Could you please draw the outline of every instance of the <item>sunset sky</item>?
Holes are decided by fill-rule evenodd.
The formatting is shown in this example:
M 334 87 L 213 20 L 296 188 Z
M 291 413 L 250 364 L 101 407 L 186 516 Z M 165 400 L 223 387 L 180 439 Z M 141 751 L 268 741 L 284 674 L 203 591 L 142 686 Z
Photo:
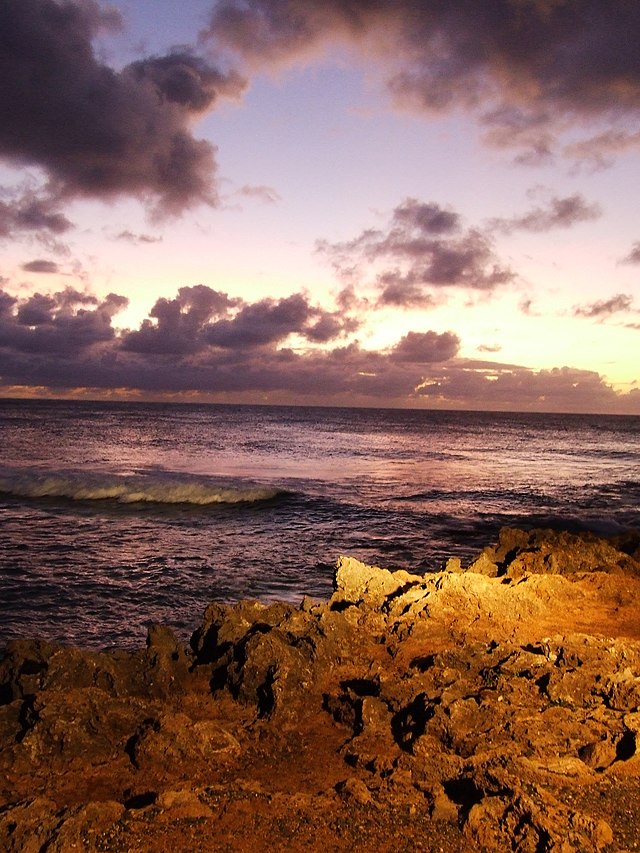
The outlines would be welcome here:
M 640 4 L 634 0 L 117 0 L 2 0 L 0 10 L 0 396 L 31 396 L 640 413 Z

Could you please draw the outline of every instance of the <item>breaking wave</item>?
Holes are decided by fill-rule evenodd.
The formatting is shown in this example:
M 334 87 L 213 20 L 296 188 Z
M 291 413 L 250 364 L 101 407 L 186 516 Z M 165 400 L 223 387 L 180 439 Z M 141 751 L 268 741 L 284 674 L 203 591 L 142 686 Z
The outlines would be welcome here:
M 0 471 L 0 493 L 8 497 L 34 499 L 57 499 L 73 501 L 110 501 L 122 504 L 149 504 L 206 506 L 217 504 L 232 504 L 251 503 L 271 500 L 286 493 L 277 487 L 244 481 L 230 482 L 212 478 L 158 471 L 123 475 L 92 472 L 66 471 L 50 471 L 46 472 L 22 469 L 17 471 Z

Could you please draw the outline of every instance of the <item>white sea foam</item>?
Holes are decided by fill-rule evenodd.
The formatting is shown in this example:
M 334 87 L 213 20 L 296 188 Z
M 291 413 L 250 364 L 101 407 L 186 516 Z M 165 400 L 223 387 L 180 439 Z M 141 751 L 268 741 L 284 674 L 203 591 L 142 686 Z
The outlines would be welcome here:
M 11 496 L 27 498 L 56 498 L 78 501 L 115 501 L 122 504 L 146 503 L 153 504 L 182 504 L 203 506 L 215 504 L 233 504 L 271 500 L 282 493 L 277 488 L 248 482 L 236 483 L 220 482 L 211 478 L 197 478 L 184 475 L 157 473 L 128 476 L 87 472 L 54 472 L 44 473 L 31 470 L 0 473 L 0 493 Z

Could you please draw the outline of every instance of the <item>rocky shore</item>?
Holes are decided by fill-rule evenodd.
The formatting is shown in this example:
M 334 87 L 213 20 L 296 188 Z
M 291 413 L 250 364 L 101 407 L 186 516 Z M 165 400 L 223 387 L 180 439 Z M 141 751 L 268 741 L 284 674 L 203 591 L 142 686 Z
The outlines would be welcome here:
M 333 594 L 327 603 L 210 605 L 187 647 L 164 626 L 151 627 L 144 650 L 94 653 L 35 640 L 10 642 L 0 666 L 0 850 L 30 853 L 73 851 L 380 851 L 631 851 L 640 849 L 640 536 L 636 533 L 614 540 L 564 533 L 508 529 L 467 568 L 450 559 L 444 571 L 420 576 L 371 567 L 345 557 L 338 561 Z

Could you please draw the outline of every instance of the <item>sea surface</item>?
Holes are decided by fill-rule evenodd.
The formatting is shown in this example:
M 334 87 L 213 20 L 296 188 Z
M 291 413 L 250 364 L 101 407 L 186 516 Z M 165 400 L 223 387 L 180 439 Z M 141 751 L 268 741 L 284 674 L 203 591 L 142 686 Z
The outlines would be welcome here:
M 450 555 L 469 562 L 505 526 L 547 526 L 611 534 L 640 525 L 640 417 L 319 408 L 108 403 L 0 400 L 0 649 L 9 638 L 36 636 L 91 648 L 143 646 L 149 623 L 164 622 L 185 638 L 197 627 L 208 602 L 247 599 L 300 601 L 304 594 L 323 599 L 330 594 L 336 558 L 348 554 L 370 563 L 422 573 L 439 569 Z

